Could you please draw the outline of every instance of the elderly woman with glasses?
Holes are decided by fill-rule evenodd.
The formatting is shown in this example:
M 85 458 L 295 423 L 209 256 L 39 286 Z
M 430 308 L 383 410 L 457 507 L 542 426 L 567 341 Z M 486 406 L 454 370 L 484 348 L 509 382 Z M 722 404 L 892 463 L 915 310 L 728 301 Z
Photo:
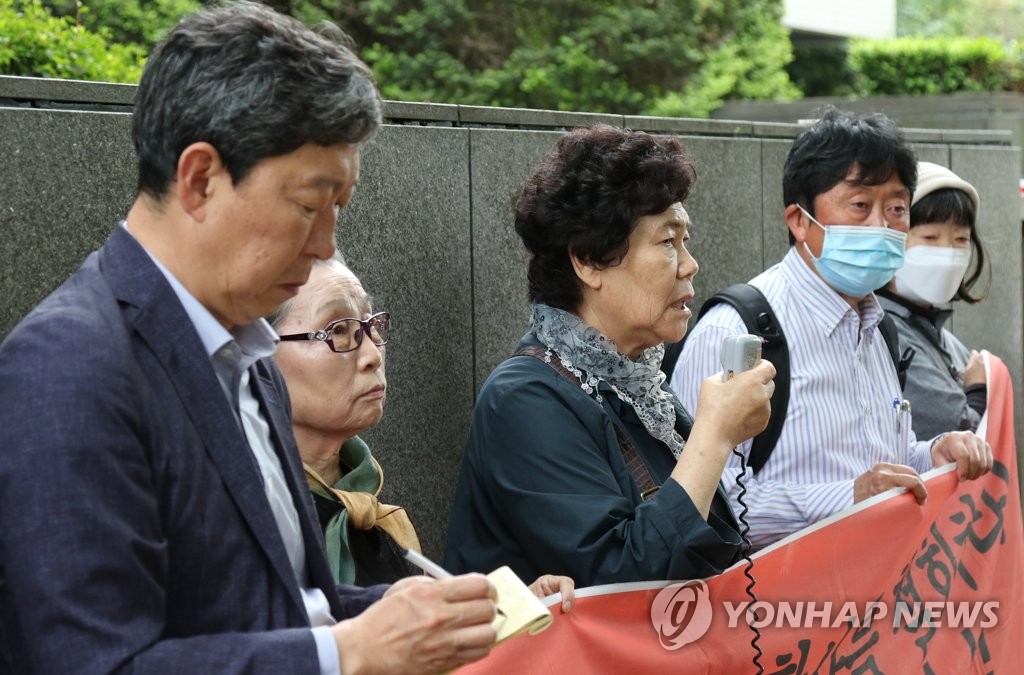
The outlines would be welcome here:
M 400 548 L 420 548 L 416 534 L 403 508 L 378 503 L 376 498 L 382 487 L 383 475 L 369 448 L 357 435 L 376 424 L 383 414 L 387 382 L 384 368 L 385 348 L 391 328 L 388 312 L 371 313 L 370 299 L 357 278 L 339 259 L 317 262 L 297 296 L 281 306 L 269 321 L 282 338 L 274 357 L 285 377 L 292 403 L 293 429 L 325 538 L 331 569 L 339 583 L 366 585 L 391 582 L 414 573 L 401 556 Z
M 694 167 L 678 140 L 601 125 L 568 133 L 529 175 L 514 204 L 516 230 L 529 253 L 528 282 L 533 321 L 514 355 L 491 373 L 478 396 L 451 512 L 445 565 L 454 571 L 484 571 L 502 560 L 523 577 L 542 569 L 572 576 L 582 585 L 648 580 L 701 578 L 721 571 L 736 560 L 742 543 L 733 514 L 718 485 L 727 457 L 737 444 L 761 431 L 767 423 L 774 368 L 766 361 L 726 382 L 721 375 L 705 380 L 694 422 L 665 384 L 660 367 L 665 342 L 678 342 L 686 331 L 697 263 L 686 248 L 692 224 L 683 204 L 695 179 Z
M 292 403 L 293 429 L 322 528 L 332 572 L 339 583 L 366 585 L 389 582 L 422 572 L 402 558 L 403 548 L 420 549 L 416 533 L 404 508 L 378 502 L 383 482 L 382 469 L 358 434 L 378 423 L 383 415 L 387 385 L 384 367 L 386 345 L 390 336 L 391 321 L 388 312 L 373 312 L 370 297 L 351 270 L 337 257 L 315 263 L 301 291 L 268 319 L 282 339 L 274 357 L 285 378 Z M 530 587 L 539 596 L 562 591 L 565 610 L 571 606 L 574 582 L 566 577 L 542 575 Z

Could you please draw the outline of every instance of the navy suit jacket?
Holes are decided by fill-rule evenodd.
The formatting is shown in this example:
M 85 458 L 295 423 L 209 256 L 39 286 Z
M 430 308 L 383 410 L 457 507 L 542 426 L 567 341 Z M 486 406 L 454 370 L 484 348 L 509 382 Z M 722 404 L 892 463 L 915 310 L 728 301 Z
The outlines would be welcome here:
M 131 235 L 119 226 L 104 245 L 66 282 L 32 311 L 0 346 L 0 653 L 16 673 L 317 673 L 318 659 L 302 598 L 265 494 L 259 470 L 191 321 L 164 277 Z M 311 584 L 324 590 L 337 620 L 353 616 L 380 597 L 380 590 L 334 586 L 291 430 L 287 394 L 275 365 L 267 359 L 256 364 L 250 374 L 300 517 Z

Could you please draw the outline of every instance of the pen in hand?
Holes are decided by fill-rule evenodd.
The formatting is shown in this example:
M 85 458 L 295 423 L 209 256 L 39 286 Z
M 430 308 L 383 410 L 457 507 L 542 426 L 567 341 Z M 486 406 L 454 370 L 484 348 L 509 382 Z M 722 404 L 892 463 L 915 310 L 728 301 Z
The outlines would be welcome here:
M 403 555 L 407 560 L 430 576 L 436 579 L 442 579 L 451 578 L 453 575 L 438 564 L 412 549 L 406 548 Z
M 428 575 L 436 579 L 442 579 L 451 578 L 453 575 L 438 564 L 412 549 L 406 548 L 404 552 L 403 557 L 411 563 L 422 570 Z M 496 612 L 503 617 L 507 616 L 500 608 L 496 608 Z

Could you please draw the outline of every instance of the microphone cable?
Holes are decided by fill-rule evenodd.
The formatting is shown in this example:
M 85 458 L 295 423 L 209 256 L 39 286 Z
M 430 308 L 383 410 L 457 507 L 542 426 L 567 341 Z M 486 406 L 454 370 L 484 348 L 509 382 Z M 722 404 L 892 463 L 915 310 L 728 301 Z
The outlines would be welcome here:
M 750 600 L 751 604 L 748 611 L 753 618 L 747 621 L 747 625 L 753 633 L 750 644 L 755 652 L 752 661 L 756 668 L 757 675 L 761 675 L 765 672 L 761 660 L 763 651 L 758 644 L 762 634 L 754 623 L 757 619 L 752 606 L 758 601 L 754 591 L 756 581 L 752 572 L 754 564 L 750 555 L 751 543 L 748 536 L 750 527 L 745 517 L 749 510 L 745 501 L 747 490 L 745 483 L 747 471 L 747 460 L 745 455 L 736 448 L 731 452 L 739 457 L 741 471 L 736 480 L 739 490 L 735 499 L 741 508 L 736 517 L 740 524 L 741 548 L 741 555 L 746 563 L 742 573 L 748 580 L 745 591 Z

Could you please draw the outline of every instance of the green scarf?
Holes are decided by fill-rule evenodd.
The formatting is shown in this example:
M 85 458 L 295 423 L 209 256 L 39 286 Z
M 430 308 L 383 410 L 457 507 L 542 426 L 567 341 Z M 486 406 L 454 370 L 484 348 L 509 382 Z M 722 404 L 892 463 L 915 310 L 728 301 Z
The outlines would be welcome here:
M 380 503 L 377 499 L 383 485 L 383 471 L 372 455 L 368 446 L 357 436 L 345 442 L 339 452 L 339 461 L 343 476 L 331 487 L 310 466 L 304 466 L 308 484 L 312 492 L 339 505 L 339 510 L 328 522 L 325 532 L 325 543 L 332 574 L 337 583 L 350 584 L 355 582 L 356 566 L 348 540 L 348 526 L 366 530 L 376 527 L 387 533 L 399 546 L 420 551 L 418 538 L 404 508 Z

